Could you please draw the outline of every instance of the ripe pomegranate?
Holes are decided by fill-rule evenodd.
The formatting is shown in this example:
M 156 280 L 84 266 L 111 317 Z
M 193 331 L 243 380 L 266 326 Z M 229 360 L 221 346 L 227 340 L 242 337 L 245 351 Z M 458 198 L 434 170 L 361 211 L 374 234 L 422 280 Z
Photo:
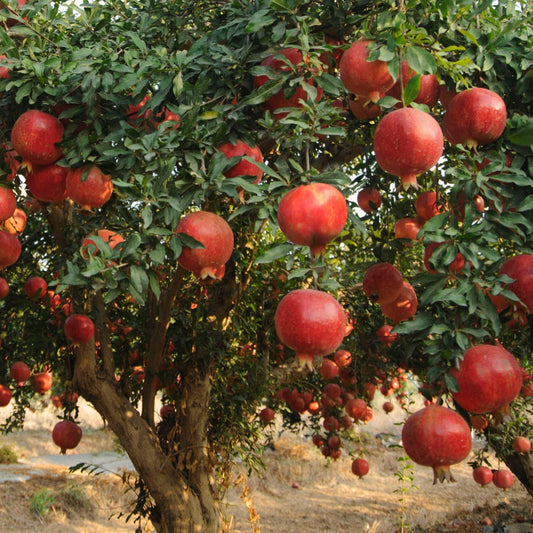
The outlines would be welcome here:
M 14 150 L 22 157 L 23 161 L 31 166 L 36 165 L 48 165 L 57 161 L 62 155 L 62 150 L 58 145 L 62 140 L 64 128 L 60 121 L 53 115 L 37 110 L 28 110 L 20 115 L 13 126 L 11 133 L 11 144 Z
M 17 206 L 16 198 L 14 192 L 10 189 L 4 187 L 0 187 L 0 222 L 4 221 L 8 219 L 13 215 L 15 210 Z
M 259 417 L 262 422 L 267 424 L 271 422 L 275 418 L 275 414 L 274 410 L 268 407 L 264 407 L 259 413 Z
M 378 263 L 368 268 L 364 275 L 362 284 L 363 290 L 367 297 L 374 303 L 385 303 L 394 301 L 399 295 L 403 287 L 403 277 L 400 271 L 390 263 Z
M 374 148 L 376 160 L 381 168 L 391 174 L 399 176 L 404 189 L 411 187 L 417 188 L 417 175 L 424 173 L 436 164 L 443 152 L 443 134 L 438 122 L 429 114 L 414 108 L 402 108 L 389 113 L 381 119 L 376 129 L 374 137 Z
M 110 175 L 106 175 L 95 165 L 86 165 L 86 166 L 70 169 L 66 176 L 66 188 L 67 196 L 73 201 L 81 206 L 83 210 L 91 211 L 94 208 L 100 207 L 106 203 L 111 197 L 113 192 L 113 183 Z
M 275 315 L 275 328 L 280 341 L 288 347 L 296 351 L 296 358 L 303 365 L 312 366 L 313 356 L 325 356 L 335 351 L 341 343 L 344 337 L 346 318 L 343 308 L 335 298 L 328 293 L 313 289 L 296 289 L 284 296 L 278 305 Z
M 363 189 L 358 193 L 357 197 L 357 201 L 358 205 L 365 213 L 369 214 L 380 207 L 382 201 L 380 192 L 374 188 L 368 187 Z
M 439 271 L 430 265 L 430 260 L 433 254 L 436 249 L 443 245 L 447 248 L 449 247 L 448 243 L 443 242 L 439 243 L 432 242 L 425 247 L 423 259 L 424 265 L 427 271 L 431 273 L 436 273 Z M 441 266 L 445 268 L 445 270 L 455 273 L 461 272 L 465 264 L 465 259 L 463 255 L 458 252 L 453 260 L 447 264 Z
M 43 394 L 47 392 L 51 388 L 52 384 L 53 378 L 52 374 L 48 371 L 42 371 L 44 372 L 35 373 L 31 378 L 31 383 L 34 390 L 39 394 Z
M 11 365 L 10 370 L 10 375 L 13 380 L 19 385 L 21 385 L 29 379 L 31 375 L 31 371 L 27 364 L 22 361 L 17 361 Z
M 361 398 L 351 398 L 346 402 L 344 407 L 346 412 L 349 416 L 355 420 L 362 420 L 365 416 L 367 412 L 368 406 L 366 402 Z
M 87 315 L 79 314 L 71 314 L 66 318 L 64 325 L 64 330 L 66 337 L 76 344 L 79 344 L 88 342 L 94 337 L 95 331 L 95 327 L 93 321 Z
M 283 89 L 271 97 L 262 104 L 263 108 L 273 113 L 274 117 L 280 119 L 286 117 L 289 111 L 277 111 L 282 108 L 301 107 L 300 100 L 307 101 L 309 96 L 302 86 L 298 86 L 292 96 L 286 97 Z M 297 49 L 292 47 L 281 50 L 275 54 L 270 55 L 266 59 L 262 61 L 261 65 L 269 67 L 278 72 L 287 72 L 301 64 L 303 60 L 301 52 Z M 266 75 L 254 76 L 254 87 L 260 87 L 270 80 Z M 317 89 L 317 102 L 322 97 L 322 90 L 319 86 Z M 312 80 L 308 78 L 306 81 L 312 85 Z M 278 58 L 283 55 L 284 59 Z
M 362 458 L 357 458 L 352 462 L 351 467 L 352 473 L 360 478 L 361 478 L 367 474 L 368 474 L 369 470 L 369 462 Z
M 99 229 L 96 234 L 99 237 L 106 243 L 107 243 L 112 250 L 120 243 L 124 242 L 124 238 L 118 233 L 114 231 L 106 229 Z M 95 255 L 98 253 L 99 249 L 95 241 L 91 238 L 94 234 L 91 233 L 85 237 L 82 243 L 82 253 L 83 257 L 87 258 L 91 255 Z
M 343 228 L 347 219 L 347 206 L 345 198 L 339 190 L 333 186 L 325 183 L 313 183 L 306 185 L 301 185 L 289 191 L 282 197 L 278 209 L 277 218 L 280 229 L 288 240 L 296 244 L 310 247 L 312 256 L 318 256 L 324 253 L 326 244 L 335 238 Z
M 467 457 L 470 452 L 472 443 L 470 428 L 464 419 L 457 412 L 446 407 L 434 404 L 430 404 L 409 416 L 406 421 L 402 430 L 402 442 L 405 452 L 414 462 L 423 466 L 429 466 L 433 468 L 434 476 L 434 482 L 455 481 L 450 471 L 450 466 L 460 462 Z
M 74 449 L 79 443 L 82 437 L 82 431 L 79 425 L 72 421 L 68 420 L 62 420 L 55 425 L 52 431 L 52 439 L 55 444 L 60 447 L 62 454 L 66 453 L 66 449 Z
M 352 360 L 352 356 L 350 352 L 346 350 L 337 350 L 334 355 L 334 358 L 335 362 L 339 368 L 344 368 L 348 366 L 351 362 Z
M 25 282 L 24 286 L 24 290 L 27 296 L 32 299 L 37 299 L 35 298 L 43 299 L 47 293 L 48 285 L 45 279 L 39 276 L 35 276 L 30 278 Z
M 31 170 L 26 176 L 26 183 L 31 194 L 38 200 L 45 202 L 60 202 L 67 197 L 66 186 L 66 179 L 69 169 L 55 164 L 49 165 L 34 165 Z
M 202 279 L 210 278 L 215 279 L 221 279 L 225 272 L 217 270 L 228 261 L 233 251 L 234 240 L 231 228 L 223 218 L 211 212 L 205 211 L 199 211 L 188 214 L 181 219 L 176 229 L 176 233 L 183 233 L 192 237 L 203 244 L 204 248 L 193 248 L 184 246 L 178 260 L 179 265 L 183 268 L 194 273 L 197 278 Z
M 514 356 L 500 345 L 479 344 L 468 349 L 463 355 L 458 368 L 451 368 L 450 373 L 458 382 L 459 392 L 452 392 L 453 399 L 465 410 L 475 414 L 494 413 L 505 412 L 509 404 L 520 392 L 523 380 L 522 369 Z
M 393 86 L 394 80 L 389 72 L 388 67 L 386 62 L 380 60 L 372 61 L 368 61 L 369 52 L 368 47 L 371 41 L 362 39 L 354 42 L 349 49 L 344 52 L 339 65 L 341 80 L 348 91 L 375 103 Z
M 0 268 L 12 265 L 18 260 L 21 252 L 21 245 L 19 240 L 16 235 L 4 230 L 0 230 Z
M 401 322 L 413 317 L 417 310 L 418 300 L 414 289 L 410 283 L 406 281 L 403 281 L 403 285 L 401 290 L 395 301 L 380 303 L 381 310 L 384 316 L 391 319 L 395 322 Z
M 426 221 L 439 214 L 445 211 L 445 208 L 440 201 L 440 199 L 437 195 L 436 191 L 424 191 L 419 194 L 415 202 L 415 209 L 418 216 L 421 220 Z
M 5 230 L 12 234 L 17 235 L 21 234 L 24 230 L 26 226 L 27 220 L 27 216 L 25 212 L 21 209 L 17 207 L 14 212 L 12 217 L 11 217 L 4 222 L 4 226 Z
M 439 98 L 440 88 L 438 80 L 436 76 L 432 74 L 424 74 L 420 76 L 420 84 L 418 93 L 414 101 L 415 103 L 424 104 L 431 108 L 435 106 Z M 399 77 L 389 91 L 387 91 L 387 95 L 391 96 L 401 101 L 402 101 L 402 91 L 401 86 L 405 87 L 410 79 L 416 75 L 415 71 L 409 67 L 408 63 L 404 59 L 402 66 L 401 79 Z
M 228 142 L 220 146 L 219 150 L 225 154 L 227 158 L 247 156 L 258 162 L 263 163 L 263 157 L 261 151 L 258 146 L 252 147 L 241 140 L 238 140 L 234 143 Z M 227 178 L 233 178 L 239 176 L 251 176 L 255 178 L 253 183 L 258 183 L 260 180 L 263 174 L 262 170 L 256 165 L 244 159 L 240 159 L 237 163 L 224 172 L 224 176 Z
M 485 466 L 479 466 L 473 469 L 473 478 L 475 482 L 482 486 L 490 484 L 493 478 L 493 473 L 491 469 Z
M 10 389 L 9 388 L 5 386 L 0 384 L 0 407 L 2 407 L 7 406 L 10 402 L 12 397 L 12 393 Z
M 531 441 L 527 438 L 522 436 L 518 436 L 514 438 L 513 443 L 512 445 L 514 450 L 519 453 L 526 453 L 530 451 L 531 449 Z
M 423 225 L 419 219 L 410 217 L 405 217 L 396 221 L 394 228 L 395 238 L 402 239 L 417 240 L 417 236 Z M 409 244 L 406 246 L 410 246 Z
M 331 360 L 327 358 L 323 358 L 319 371 L 321 375 L 324 380 L 329 380 L 333 379 L 339 375 L 339 367 L 336 362 Z
M 388 414 L 394 410 L 394 405 L 393 403 L 389 401 L 385 401 L 382 406 L 384 412 Z
M 0 300 L 4 298 L 8 295 L 9 291 L 9 285 L 5 278 L 1 277 L 0 278 Z
M 364 97 L 360 97 L 353 94 L 348 101 L 348 105 L 353 115 L 360 120 L 365 121 L 370 120 L 376 118 L 381 115 L 382 111 L 381 107 L 369 100 Z
M 377 332 L 377 336 L 384 346 L 389 347 L 398 337 L 398 333 L 392 333 L 393 326 L 388 324 L 384 324 L 379 328 Z
M 485 88 L 472 88 L 456 94 L 449 103 L 444 116 L 442 127 L 445 136 L 451 144 L 461 144 L 469 148 L 475 148 L 479 145 L 485 145 L 498 139 L 505 129 L 507 114 L 505 103 L 499 95 Z
M 514 478 L 512 474 L 509 470 L 505 469 L 494 470 L 492 481 L 495 486 L 504 490 L 506 490 L 512 486 L 514 482 Z
M 521 301 L 527 309 L 528 313 L 533 313 L 533 255 L 529 254 L 519 254 L 508 259 L 504 262 L 499 271 L 500 274 L 504 274 L 515 280 L 507 285 L 506 288 L 513 292 Z
M 489 423 L 488 424 L 488 420 L 485 416 L 481 415 L 471 415 L 470 418 L 471 426 L 475 429 L 481 431 L 487 428 Z

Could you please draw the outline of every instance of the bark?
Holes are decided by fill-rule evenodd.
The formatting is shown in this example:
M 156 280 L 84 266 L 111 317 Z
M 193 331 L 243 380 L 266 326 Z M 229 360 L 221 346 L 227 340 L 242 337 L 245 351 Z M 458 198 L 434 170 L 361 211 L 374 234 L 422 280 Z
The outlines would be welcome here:
M 513 453 L 505 458 L 505 463 L 507 466 L 522 484 L 530 495 L 533 496 L 533 454 L 529 452 L 527 453 Z

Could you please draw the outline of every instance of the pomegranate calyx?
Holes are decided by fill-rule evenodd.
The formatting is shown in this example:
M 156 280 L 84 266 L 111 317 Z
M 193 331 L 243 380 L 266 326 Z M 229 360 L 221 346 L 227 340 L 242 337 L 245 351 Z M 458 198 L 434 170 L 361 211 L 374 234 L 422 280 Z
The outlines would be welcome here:
M 326 248 L 325 244 L 315 244 L 317 245 L 312 245 L 310 246 L 310 250 L 311 258 L 319 258 L 323 256 L 325 252 Z
M 433 467 L 433 474 L 434 472 L 433 483 L 435 486 L 438 482 L 443 483 L 445 480 L 451 483 L 456 481 L 451 472 L 449 465 L 441 465 Z
M 297 368 L 300 371 L 304 370 L 308 370 L 312 372 L 314 371 L 313 360 L 313 355 L 297 352 L 296 355 L 296 360 L 298 365 Z
M 403 190 L 407 190 L 410 188 L 417 189 L 421 188 L 420 187 L 417 181 L 417 176 L 414 174 L 410 174 L 406 175 L 400 176 L 401 183 Z

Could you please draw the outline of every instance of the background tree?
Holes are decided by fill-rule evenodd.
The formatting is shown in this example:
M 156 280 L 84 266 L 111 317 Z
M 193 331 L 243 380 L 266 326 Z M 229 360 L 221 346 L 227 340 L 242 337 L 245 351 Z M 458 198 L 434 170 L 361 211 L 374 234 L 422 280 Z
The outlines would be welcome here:
M 523 366 L 525 387 L 505 420 L 488 413 L 479 430 L 530 491 L 529 456 L 513 452 L 512 437 L 529 435 L 531 345 L 529 291 L 516 295 L 500 268 L 510 256 L 532 254 L 532 169 L 531 8 L 527 3 L 462 2 L 242 1 L 226 2 L 110 2 L 90 4 L 38 1 L 20 6 L 5 1 L 0 38 L 3 68 L 0 84 L 4 160 L 1 186 L 12 191 L 26 218 L 25 229 L 14 229 L 11 212 L 0 235 L 0 259 L 9 291 L 1 301 L 1 376 L 12 395 L 13 413 L 2 426 L 6 432 L 22 425 L 33 394 L 43 394 L 51 371 L 54 389 L 73 401 L 79 393 L 95 407 L 116 434 L 139 474 L 136 513 L 147 516 L 159 531 L 220 531 L 222 523 L 219 507 L 236 456 L 251 466 L 259 465 L 265 405 L 281 414 L 286 427 L 308 426 L 328 457 L 339 457 L 341 439 L 353 436 L 353 425 L 371 417 L 367 408 L 376 387 L 402 395 L 401 383 L 407 372 L 429 400 L 451 406 L 459 385 L 451 372 L 471 345 L 502 343 Z M 301 366 L 276 333 L 275 314 L 282 297 L 302 287 L 331 294 L 347 313 L 346 333 L 336 354 Z M 445 131 L 444 155 L 408 177 L 376 160 L 375 129 L 398 106 L 430 113 Z M 302 184 L 333 185 L 346 198 L 347 220 L 339 236 L 301 238 L 287 239 L 278 224 L 278 207 L 284 195 Z M 472 147 L 469 139 L 458 140 L 443 122 L 450 97 L 472 87 L 487 88 L 505 99 L 507 121 L 503 133 Z M 390 263 L 410 286 L 412 313 L 401 317 L 363 291 L 366 271 L 375 263 Z M 369 61 L 383 61 L 388 86 L 351 95 L 341 58 L 356 40 L 369 39 Z M 222 245 L 214 260 L 192 265 L 184 259 L 193 250 L 203 252 L 228 240 L 221 224 L 214 239 L 181 231 L 185 215 L 212 212 L 230 225 L 234 243 L 228 260 Z M 10 372 L 14 361 L 26 362 L 33 377 L 19 387 Z M 356 205 L 357 194 L 369 187 L 380 192 L 363 210 Z M 90 318 L 96 332 L 79 323 L 70 331 L 63 326 L 72 314 Z M 258 149 L 243 156 L 222 146 L 239 141 Z M 429 215 L 416 202 L 421 192 L 435 192 Z M 76 402 L 64 401 L 64 420 L 76 420 Z M 38 276 L 47 286 L 26 293 L 25 283 Z M 420 99 L 427 79 L 439 93 L 428 100 Z M 390 134 L 383 145 L 392 146 L 403 136 Z M 155 412 L 157 394 L 165 404 L 162 413 Z M 430 260 L 423 245 L 437 243 Z M 394 326 L 392 333 L 377 333 L 382 325 Z M 51 116 L 59 118 L 36 133 Z M 249 165 L 232 173 L 239 161 Z M 401 225 L 415 233 L 398 233 Z M 317 206 L 311 220 L 321 219 Z M 457 406 L 470 424 L 470 414 Z M 30 128 L 18 122 L 23 114 Z

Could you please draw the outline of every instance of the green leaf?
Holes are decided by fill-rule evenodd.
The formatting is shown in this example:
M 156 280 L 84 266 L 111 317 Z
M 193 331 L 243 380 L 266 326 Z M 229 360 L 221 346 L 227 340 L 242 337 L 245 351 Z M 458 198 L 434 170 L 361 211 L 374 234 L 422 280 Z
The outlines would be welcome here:
M 459 390 L 459 386 L 456 378 L 450 374 L 445 372 L 444 376 L 444 380 L 447 387 L 450 392 L 455 392 L 456 394 Z
M 139 265 L 134 264 L 130 266 L 130 282 L 133 287 L 138 293 L 143 294 L 146 290 L 148 286 L 148 277 L 144 268 Z
M 404 104 L 407 106 L 415 100 L 418 95 L 420 89 L 421 77 L 420 73 L 410 78 L 407 83 L 404 89 L 403 96 Z
M 279 244 L 273 246 L 268 250 L 255 259 L 255 264 L 268 264 L 273 262 L 281 258 L 285 257 L 294 250 L 294 246 L 290 243 L 287 242 Z
M 249 22 L 245 28 L 245 33 L 253 33 L 257 32 L 266 26 L 272 25 L 276 20 L 272 15 L 269 15 L 270 11 L 269 9 L 262 9 L 255 12 L 251 17 Z
M 434 74 L 437 69 L 437 62 L 431 53 L 421 47 L 415 46 L 408 46 L 405 51 L 405 58 L 412 69 L 419 74 Z

